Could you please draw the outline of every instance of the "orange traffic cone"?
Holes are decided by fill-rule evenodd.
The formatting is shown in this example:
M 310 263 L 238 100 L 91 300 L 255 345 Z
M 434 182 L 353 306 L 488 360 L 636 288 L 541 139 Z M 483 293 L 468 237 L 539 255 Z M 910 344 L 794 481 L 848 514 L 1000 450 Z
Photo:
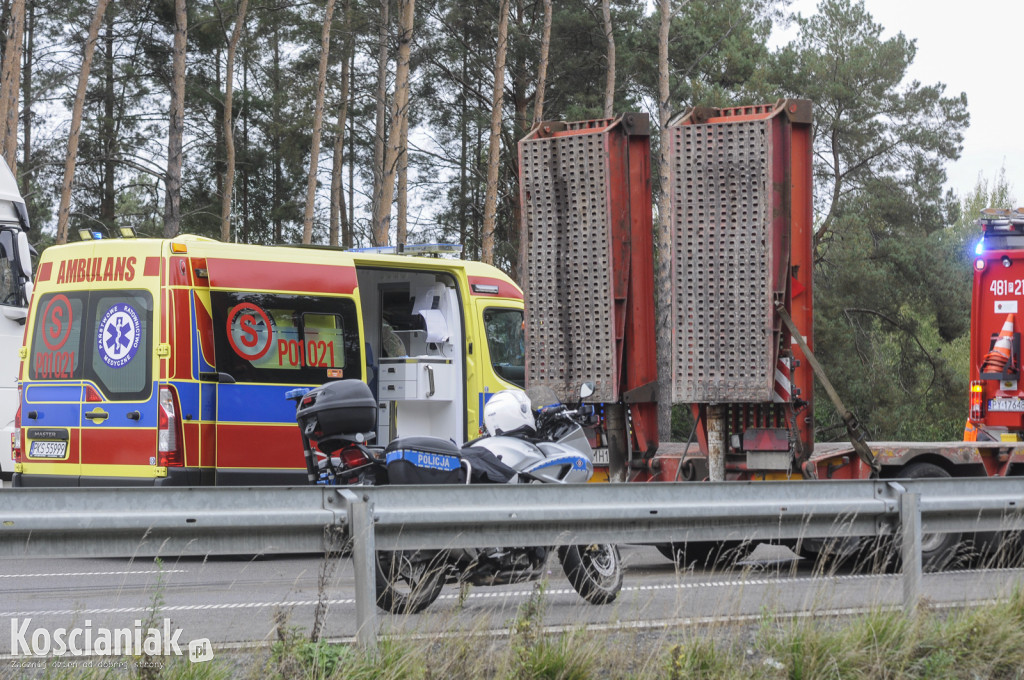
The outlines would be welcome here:
M 982 373 L 1001 373 L 1010 361 L 1012 352 L 1015 315 L 1011 312 L 1007 317 L 994 345 L 985 357 L 981 370 Z

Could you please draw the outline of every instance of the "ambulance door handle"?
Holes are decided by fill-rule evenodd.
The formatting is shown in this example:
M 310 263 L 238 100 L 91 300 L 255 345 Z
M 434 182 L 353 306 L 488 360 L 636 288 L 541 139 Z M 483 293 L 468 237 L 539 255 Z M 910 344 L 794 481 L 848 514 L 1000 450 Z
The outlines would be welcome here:
M 433 396 L 435 392 L 434 373 L 431 366 L 426 366 L 425 369 L 427 374 L 428 380 L 428 391 L 425 397 L 429 398 Z
M 222 372 L 201 372 L 198 378 L 202 381 L 215 382 L 225 384 L 235 384 L 236 382 L 233 376 L 228 373 Z
M 36 420 L 38 417 L 38 412 L 34 410 L 26 413 L 28 419 Z
M 140 411 L 136 410 L 127 413 L 126 415 L 128 419 L 138 421 L 141 419 L 141 415 Z
M 110 414 L 97 407 L 92 411 L 88 412 L 84 414 L 85 417 L 93 421 L 99 421 L 101 422 L 105 420 L 109 417 Z

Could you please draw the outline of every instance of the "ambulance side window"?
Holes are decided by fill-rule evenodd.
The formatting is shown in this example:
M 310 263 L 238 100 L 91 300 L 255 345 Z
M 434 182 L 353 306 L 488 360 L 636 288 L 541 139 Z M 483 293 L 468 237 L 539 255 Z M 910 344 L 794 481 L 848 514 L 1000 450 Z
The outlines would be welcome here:
M 488 350 L 492 367 L 496 374 L 505 380 L 521 387 L 525 387 L 525 351 L 523 327 L 523 310 L 508 308 L 487 308 L 483 314 Z
M 88 296 L 86 291 L 63 293 L 50 293 L 42 296 L 37 304 L 36 311 L 37 319 L 33 327 L 33 335 L 31 339 L 29 362 L 29 380 L 57 380 L 78 379 L 82 377 L 82 329 L 85 324 L 84 313 Z
M 231 375 L 236 381 L 284 384 L 319 384 L 327 381 L 327 370 L 340 372 L 343 378 L 361 378 L 361 367 L 357 312 L 353 299 L 337 297 L 317 297 L 268 293 L 212 291 L 211 297 L 217 370 Z

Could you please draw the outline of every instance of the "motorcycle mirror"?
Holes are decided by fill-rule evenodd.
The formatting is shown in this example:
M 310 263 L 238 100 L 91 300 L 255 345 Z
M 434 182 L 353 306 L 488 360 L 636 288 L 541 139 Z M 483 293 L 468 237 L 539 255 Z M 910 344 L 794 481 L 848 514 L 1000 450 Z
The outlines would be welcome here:
M 593 382 L 588 382 L 582 383 L 580 390 L 580 396 L 581 400 L 589 397 L 593 394 L 595 390 L 595 386 Z

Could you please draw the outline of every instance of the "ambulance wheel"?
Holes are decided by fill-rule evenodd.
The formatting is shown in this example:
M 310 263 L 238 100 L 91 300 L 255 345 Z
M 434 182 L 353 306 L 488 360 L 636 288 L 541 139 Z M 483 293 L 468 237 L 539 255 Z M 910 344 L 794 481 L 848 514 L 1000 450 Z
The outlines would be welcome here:
M 383 610 L 398 614 L 410 614 L 422 611 L 437 599 L 445 583 L 447 567 L 446 554 L 441 551 L 381 551 L 376 554 L 375 585 L 377 605 Z
M 621 589 L 623 581 L 623 576 L 620 553 L 617 546 L 611 544 L 568 545 L 559 550 L 563 571 L 578 594 L 589 603 L 597 605 L 607 604 L 615 600 Z
M 938 571 L 945 568 L 951 564 L 957 556 L 961 540 L 961 534 L 957 532 L 949 533 L 923 533 L 922 538 L 922 567 L 924 571 Z M 912 463 L 901 470 L 896 476 L 900 478 L 914 479 L 935 478 L 951 478 L 950 474 L 941 467 L 927 462 Z M 893 550 L 898 554 L 900 546 L 894 545 Z

